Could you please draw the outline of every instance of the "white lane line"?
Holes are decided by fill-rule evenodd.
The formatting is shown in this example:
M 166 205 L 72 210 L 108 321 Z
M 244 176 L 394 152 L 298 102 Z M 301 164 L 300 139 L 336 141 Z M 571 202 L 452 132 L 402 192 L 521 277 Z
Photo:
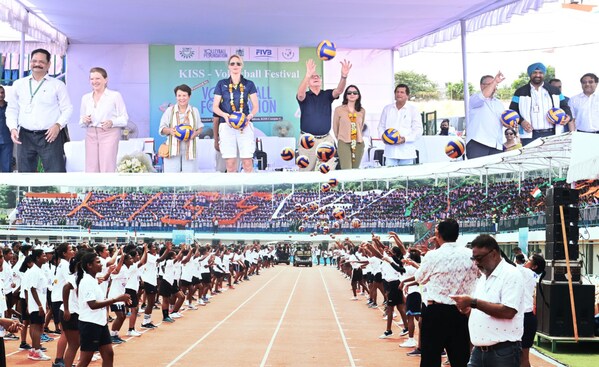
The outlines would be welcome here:
M 347 342 L 347 339 L 344 333 L 343 329 L 341 325 L 332 300 L 330 294 L 329 290 L 322 273 L 322 269 L 319 269 L 319 272 L 324 285 L 329 302 L 339 330 L 346 352 L 350 362 L 350 367 L 355 367 L 356 365 L 354 360 L 350 349 Z
M 283 271 L 282 270 L 272 278 L 241 304 L 227 316 L 217 324 L 209 331 L 205 334 L 187 349 L 178 356 L 165 367 L 170 367 L 172 366 L 192 350 L 216 330 L 231 317 L 247 303 L 257 295 L 261 291 L 271 282 L 279 276 Z
M 300 271 L 296 280 L 293 288 L 284 309 L 276 328 L 274 332 L 270 342 L 266 350 L 261 363 L 260 366 L 263 367 L 265 366 L 270 352 L 274 343 L 276 337 L 280 329 L 282 323 L 285 316 L 294 294 L 301 275 L 303 270 Z

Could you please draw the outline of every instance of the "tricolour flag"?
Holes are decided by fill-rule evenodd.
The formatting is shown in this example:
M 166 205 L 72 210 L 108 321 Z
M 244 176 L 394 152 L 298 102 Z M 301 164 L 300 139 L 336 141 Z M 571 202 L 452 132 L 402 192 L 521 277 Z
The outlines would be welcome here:
M 537 187 L 535 187 L 531 192 L 530 194 L 536 199 L 540 198 L 542 195 L 542 194 L 541 190 Z

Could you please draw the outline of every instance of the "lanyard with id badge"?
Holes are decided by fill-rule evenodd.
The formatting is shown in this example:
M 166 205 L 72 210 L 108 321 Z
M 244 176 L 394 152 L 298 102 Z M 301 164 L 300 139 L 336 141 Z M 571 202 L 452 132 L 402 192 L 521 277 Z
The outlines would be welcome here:
M 30 101 L 25 110 L 26 113 L 32 113 L 33 111 L 33 100 L 36 95 L 46 80 L 47 79 L 42 79 L 42 80 L 34 91 L 33 92 L 32 83 L 32 79 L 29 79 L 29 83 Z

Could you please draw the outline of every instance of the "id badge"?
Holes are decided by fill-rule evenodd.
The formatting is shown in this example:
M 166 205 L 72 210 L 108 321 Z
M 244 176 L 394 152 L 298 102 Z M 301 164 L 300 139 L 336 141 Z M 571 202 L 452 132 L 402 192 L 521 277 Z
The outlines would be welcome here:
M 534 105 L 536 106 L 533 106 L 533 112 L 535 113 L 539 113 L 540 111 L 540 109 L 538 105 Z

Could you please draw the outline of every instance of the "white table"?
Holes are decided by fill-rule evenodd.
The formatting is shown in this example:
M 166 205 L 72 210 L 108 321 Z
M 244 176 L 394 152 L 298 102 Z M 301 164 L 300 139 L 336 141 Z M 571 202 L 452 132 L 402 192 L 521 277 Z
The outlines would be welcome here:
M 86 157 L 85 150 L 85 140 L 80 141 L 72 141 L 65 143 L 64 148 L 66 159 L 66 172 L 85 172 L 85 161 Z M 142 152 L 154 155 L 154 139 L 150 137 L 147 138 L 138 138 L 126 140 L 120 140 L 117 155 L 117 164 L 124 155 L 136 152 Z

